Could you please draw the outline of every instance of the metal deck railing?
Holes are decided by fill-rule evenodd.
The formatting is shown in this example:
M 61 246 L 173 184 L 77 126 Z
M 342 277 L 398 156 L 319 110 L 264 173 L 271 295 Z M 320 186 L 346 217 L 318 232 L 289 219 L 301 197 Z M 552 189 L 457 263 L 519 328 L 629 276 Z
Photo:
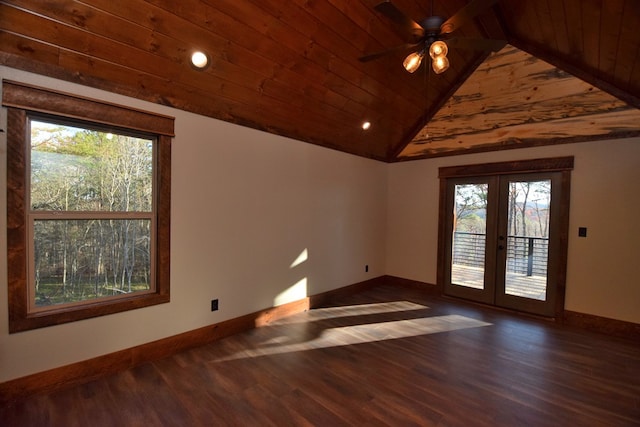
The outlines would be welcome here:
M 524 274 L 528 276 L 546 276 L 547 272 L 548 246 L 548 238 L 525 236 L 507 236 L 507 271 L 511 273 Z M 484 267 L 484 257 L 486 241 L 486 235 L 480 233 L 454 232 L 453 245 L 453 264 L 474 267 Z

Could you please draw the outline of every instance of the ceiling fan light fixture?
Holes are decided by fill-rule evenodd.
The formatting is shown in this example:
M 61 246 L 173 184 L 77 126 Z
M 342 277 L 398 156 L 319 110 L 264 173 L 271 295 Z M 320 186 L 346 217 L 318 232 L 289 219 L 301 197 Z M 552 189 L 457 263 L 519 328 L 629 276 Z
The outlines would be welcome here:
M 446 56 L 448 53 L 448 47 L 446 43 L 443 41 L 439 40 L 432 43 L 429 48 L 429 53 L 432 59 L 436 60 L 435 59 L 440 56 Z
M 449 67 L 449 62 L 446 56 L 438 56 L 432 60 L 432 67 L 434 71 L 436 74 L 440 74 L 447 70 Z
M 424 55 L 424 51 L 418 51 L 420 52 L 415 52 L 408 55 L 403 62 L 403 65 L 406 71 L 410 73 L 414 73 L 420 66 Z

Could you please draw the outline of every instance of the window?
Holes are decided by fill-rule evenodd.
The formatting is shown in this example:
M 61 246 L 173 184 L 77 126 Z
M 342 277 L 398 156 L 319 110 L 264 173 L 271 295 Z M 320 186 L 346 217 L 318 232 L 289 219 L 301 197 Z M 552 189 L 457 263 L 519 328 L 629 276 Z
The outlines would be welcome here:
M 8 108 L 8 162 L 7 199 L 8 211 L 9 301 L 10 333 L 169 302 L 170 145 L 174 119 L 124 107 L 6 81 L 3 85 L 3 105 Z

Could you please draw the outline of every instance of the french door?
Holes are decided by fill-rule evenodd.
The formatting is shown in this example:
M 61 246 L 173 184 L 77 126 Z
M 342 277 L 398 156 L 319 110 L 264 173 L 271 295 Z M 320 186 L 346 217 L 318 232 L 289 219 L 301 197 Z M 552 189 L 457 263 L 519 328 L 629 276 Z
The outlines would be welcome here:
M 470 176 L 448 178 L 442 186 L 441 227 L 441 247 L 444 253 L 439 273 L 444 294 L 502 307 L 551 317 L 556 315 L 564 300 L 564 274 L 566 261 L 566 225 L 568 216 L 563 206 L 567 199 L 563 193 L 568 187 L 562 171 L 551 171 L 494 174 L 474 177 Z

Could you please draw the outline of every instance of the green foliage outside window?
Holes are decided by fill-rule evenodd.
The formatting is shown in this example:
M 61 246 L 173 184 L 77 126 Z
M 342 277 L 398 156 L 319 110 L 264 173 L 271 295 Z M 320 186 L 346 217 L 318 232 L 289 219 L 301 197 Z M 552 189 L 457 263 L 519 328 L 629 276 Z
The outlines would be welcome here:
M 153 178 L 153 140 L 31 120 L 30 181 L 30 216 L 33 220 L 32 303 L 37 307 L 75 302 L 151 290 L 152 282 Z

